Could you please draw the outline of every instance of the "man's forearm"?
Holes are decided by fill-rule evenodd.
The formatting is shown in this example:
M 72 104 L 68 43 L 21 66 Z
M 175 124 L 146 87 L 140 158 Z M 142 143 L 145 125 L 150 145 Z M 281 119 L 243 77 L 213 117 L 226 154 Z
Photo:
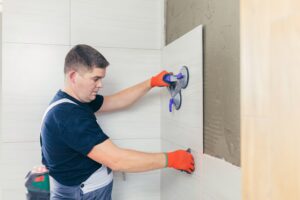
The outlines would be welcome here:
M 129 172 L 142 172 L 151 170 L 160 169 L 166 167 L 166 155 L 163 153 L 148 153 L 131 150 L 126 149 L 122 149 L 120 153 L 120 156 L 118 160 L 114 165 L 114 170 L 116 171 Z
M 124 108 L 130 106 L 143 96 L 151 89 L 150 80 L 150 79 L 143 82 L 126 89 L 123 90 L 114 95 L 117 100 L 118 100 L 120 109 L 121 108 Z
M 93 147 L 93 149 L 89 152 L 87 156 L 93 160 L 99 163 L 103 164 L 108 167 L 115 171 L 132 172 L 140 172 L 169 167 L 190 172 L 190 173 L 194 171 L 194 160 L 192 154 L 184 150 L 177 150 L 172 152 L 164 153 L 149 153 L 132 150 L 120 148 L 113 143 L 109 138 L 107 140 Z
M 107 96 L 104 97 L 104 101 L 101 107 L 97 112 L 97 113 L 104 112 L 109 112 L 119 110 L 128 107 L 133 104 L 148 92 L 151 88 L 156 87 L 166 87 L 170 85 L 162 79 L 169 72 L 165 71 L 162 71 L 162 72 L 155 76 L 150 79 L 147 80 L 138 84 L 123 90 L 115 94 Z

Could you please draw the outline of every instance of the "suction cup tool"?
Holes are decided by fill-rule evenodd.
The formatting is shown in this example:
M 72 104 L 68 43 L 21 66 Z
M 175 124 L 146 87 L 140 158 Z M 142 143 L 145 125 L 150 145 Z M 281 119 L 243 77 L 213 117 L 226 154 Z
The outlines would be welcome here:
M 172 107 L 174 106 L 176 110 L 179 110 L 181 106 L 182 102 L 182 99 L 181 90 L 186 88 L 188 86 L 189 80 L 189 72 L 187 67 L 186 66 L 182 66 L 179 73 L 177 75 L 173 75 L 173 73 L 168 74 L 163 77 L 163 79 L 165 82 L 170 84 L 168 88 L 169 91 L 171 95 L 171 98 L 169 104 L 169 111 L 172 112 Z

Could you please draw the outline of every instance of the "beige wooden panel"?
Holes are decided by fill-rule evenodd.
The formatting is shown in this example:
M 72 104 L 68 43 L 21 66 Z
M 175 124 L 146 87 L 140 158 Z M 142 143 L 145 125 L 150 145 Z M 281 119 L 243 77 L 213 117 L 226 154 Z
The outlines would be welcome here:
M 250 0 L 241 0 L 241 61 L 242 125 L 242 162 L 243 184 L 243 200 L 300 200 L 300 137 L 299 133 L 300 127 L 300 109 L 298 103 L 300 100 L 300 58 L 299 54 L 300 50 L 300 16 L 298 11 L 300 8 L 300 1 L 294 0 Z

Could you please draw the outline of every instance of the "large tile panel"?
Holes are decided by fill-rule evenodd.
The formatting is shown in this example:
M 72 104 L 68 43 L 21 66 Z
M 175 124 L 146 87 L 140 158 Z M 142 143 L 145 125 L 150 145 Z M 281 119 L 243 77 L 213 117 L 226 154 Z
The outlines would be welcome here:
M 183 100 L 181 109 L 177 111 L 175 110 L 171 113 L 168 112 L 168 106 L 169 95 L 166 91 L 162 93 L 161 98 L 162 106 L 161 117 L 162 151 L 172 151 L 178 149 L 184 149 L 191 148 L 195 159 L 195 172 L 190 175 L 179 171 L 166 169 L 162 171 L 161 180 L 161 200 L 180 200 L 184 199 L 195 200 L 236 200 L 241 199 L 240 168 L 232 165 L 222 160 L 211 157 L 203 154 L 203 109 L 202 68 L 202 26 L 199 26 L 175 41 L 164 48 L 162 57 L 164 66 L 169 66 L 169 70 L 177 73 L 179 67 L 185 65 L 189 67 L 190 77 L 189 85 L 182 93 Z
M 196 171 L 191 175 L 172 169 L 164 169 L 161 173 L 161 200 L 180 200 L 184 199 L 195 200 L 241 200 L 241 172 L 240 168 L 233 165 L 222 160 L 203 154 L 199 151 L 191 151 L 195 159 L 195 163 Z M 181 146 L 165 140 L 162 140 L 163 151 L 172 151 L 176 149 L 180 149 L 185 148 L 185 146 Z
M 3 42 L 26 43 L 53 44 L 61 44 L 68 45 L 70 42 L 69 38 L 70 30 L 70 5 L 69 0 L 28 0 L 24 1 L 14 0 L 8 0 L 4 1 L 3 18 Z
M 113 142 L 117 145 L 122 148 L 131 149 L 139 151 L 150 152 L 156 153 L 161 151 L 161 140 L 159 139 L 112 139 Z
M 153 171 L 140 173 L 125 173 L 125 180 L 123 174 L 119 172 L 114 172 L 114 178 L 113 199 L 116 200 L 160 200 L 160 170 Z M 129 139 L 131 140 L 125 139 L 127 140 L 113 140 L 114 143 L 120 147 L 130 149 L 147 152 L 161 152 L 161 139 L 143 139 L 145 140 L 137 139 Z
M 165 47 L 162 54 L 163 66 L 166 66 L 166 69 L 177 74 L 181 66 L 187 66 L 190 74 L 188 87 L 182 91 L 182 104 L 180 110 L 175 110 L 174 107 L 172 113 L 169 112 L 168 107 L 170 96 L 169 92 L 167 90 L 163 90 L 161 97 L 161 103 L 162 107 L 161 111 L 162 115 L 161 124 L 161 128 L 162 138 L 183 146 L 189 147 L 199 152 L 203 152 L 203 103 L 202 64 L 202 26 L 199 26 L 187 34 Z
M 114 186 L 113 190 L 112 199 L 117 200 L 160 200 L 160 171 L 151 171 L 153 172 L 148 172 L 136 174 L 135 173 L 127 174 L 126 175 L 126 179 L 124 180 L 122 174 L 118 173 L 114 176 Z
M 163 19 L 161 13 L 163 5 L 163 1 L 159 0 L 125 0 L 121 1 L 115 0 L 92 0 L 88 1 L 82 0 L 71 0 L 71 44 L 86 43 L 92 45 L 106 47 L 144 48 L 151 49 L 160 49 L 161 47 L 163 29 L 162 23 Z
M 62 88 L 64 79 L 63 70 L 64 58 L 69 48 L 68 46 L 37 45 L 23 44 L 4 44 L 3 60 L 2 91 L 3 114 L 2 135 L 4 142 L 13 141 L 37 141 L 39 136 L 41 118 L 49 102 L 58 89 Z
M 33 167 L 41 164 L 41 158 L 40 147 L 39 142 L 17 142 L 15 143 L 1 143 L 1 158 L 0 162 L 1 170 L 1 188 L 4 190 L 23 190 L 25 189 L 24 185 L 25 177 L 28 172 Z

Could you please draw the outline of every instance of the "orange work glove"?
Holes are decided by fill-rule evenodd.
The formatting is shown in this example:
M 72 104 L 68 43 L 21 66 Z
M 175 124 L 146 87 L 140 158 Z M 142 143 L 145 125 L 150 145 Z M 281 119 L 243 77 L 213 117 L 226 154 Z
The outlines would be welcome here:
M 161 87 L 165 87 L 169 86 L 169 83 L 165 82 L 163 79 L 163 77 L 167 74 L 169 74 L 169 72 L 168 72 L 164 70 L 164 71 L 161 72 L 155 76 L 154 75 L 151 79 L 151 87 L 155 87 L 156 86 Z
M 178 150 L 176 151 L 167 153 L 167 161 L 166 166 L 169 167 L 176 169 L 185 171 L 189 173 L 191 173 L 195 170 L 194 163 L 194 159 L 191 153 L 188 152 L 184 150 Z

